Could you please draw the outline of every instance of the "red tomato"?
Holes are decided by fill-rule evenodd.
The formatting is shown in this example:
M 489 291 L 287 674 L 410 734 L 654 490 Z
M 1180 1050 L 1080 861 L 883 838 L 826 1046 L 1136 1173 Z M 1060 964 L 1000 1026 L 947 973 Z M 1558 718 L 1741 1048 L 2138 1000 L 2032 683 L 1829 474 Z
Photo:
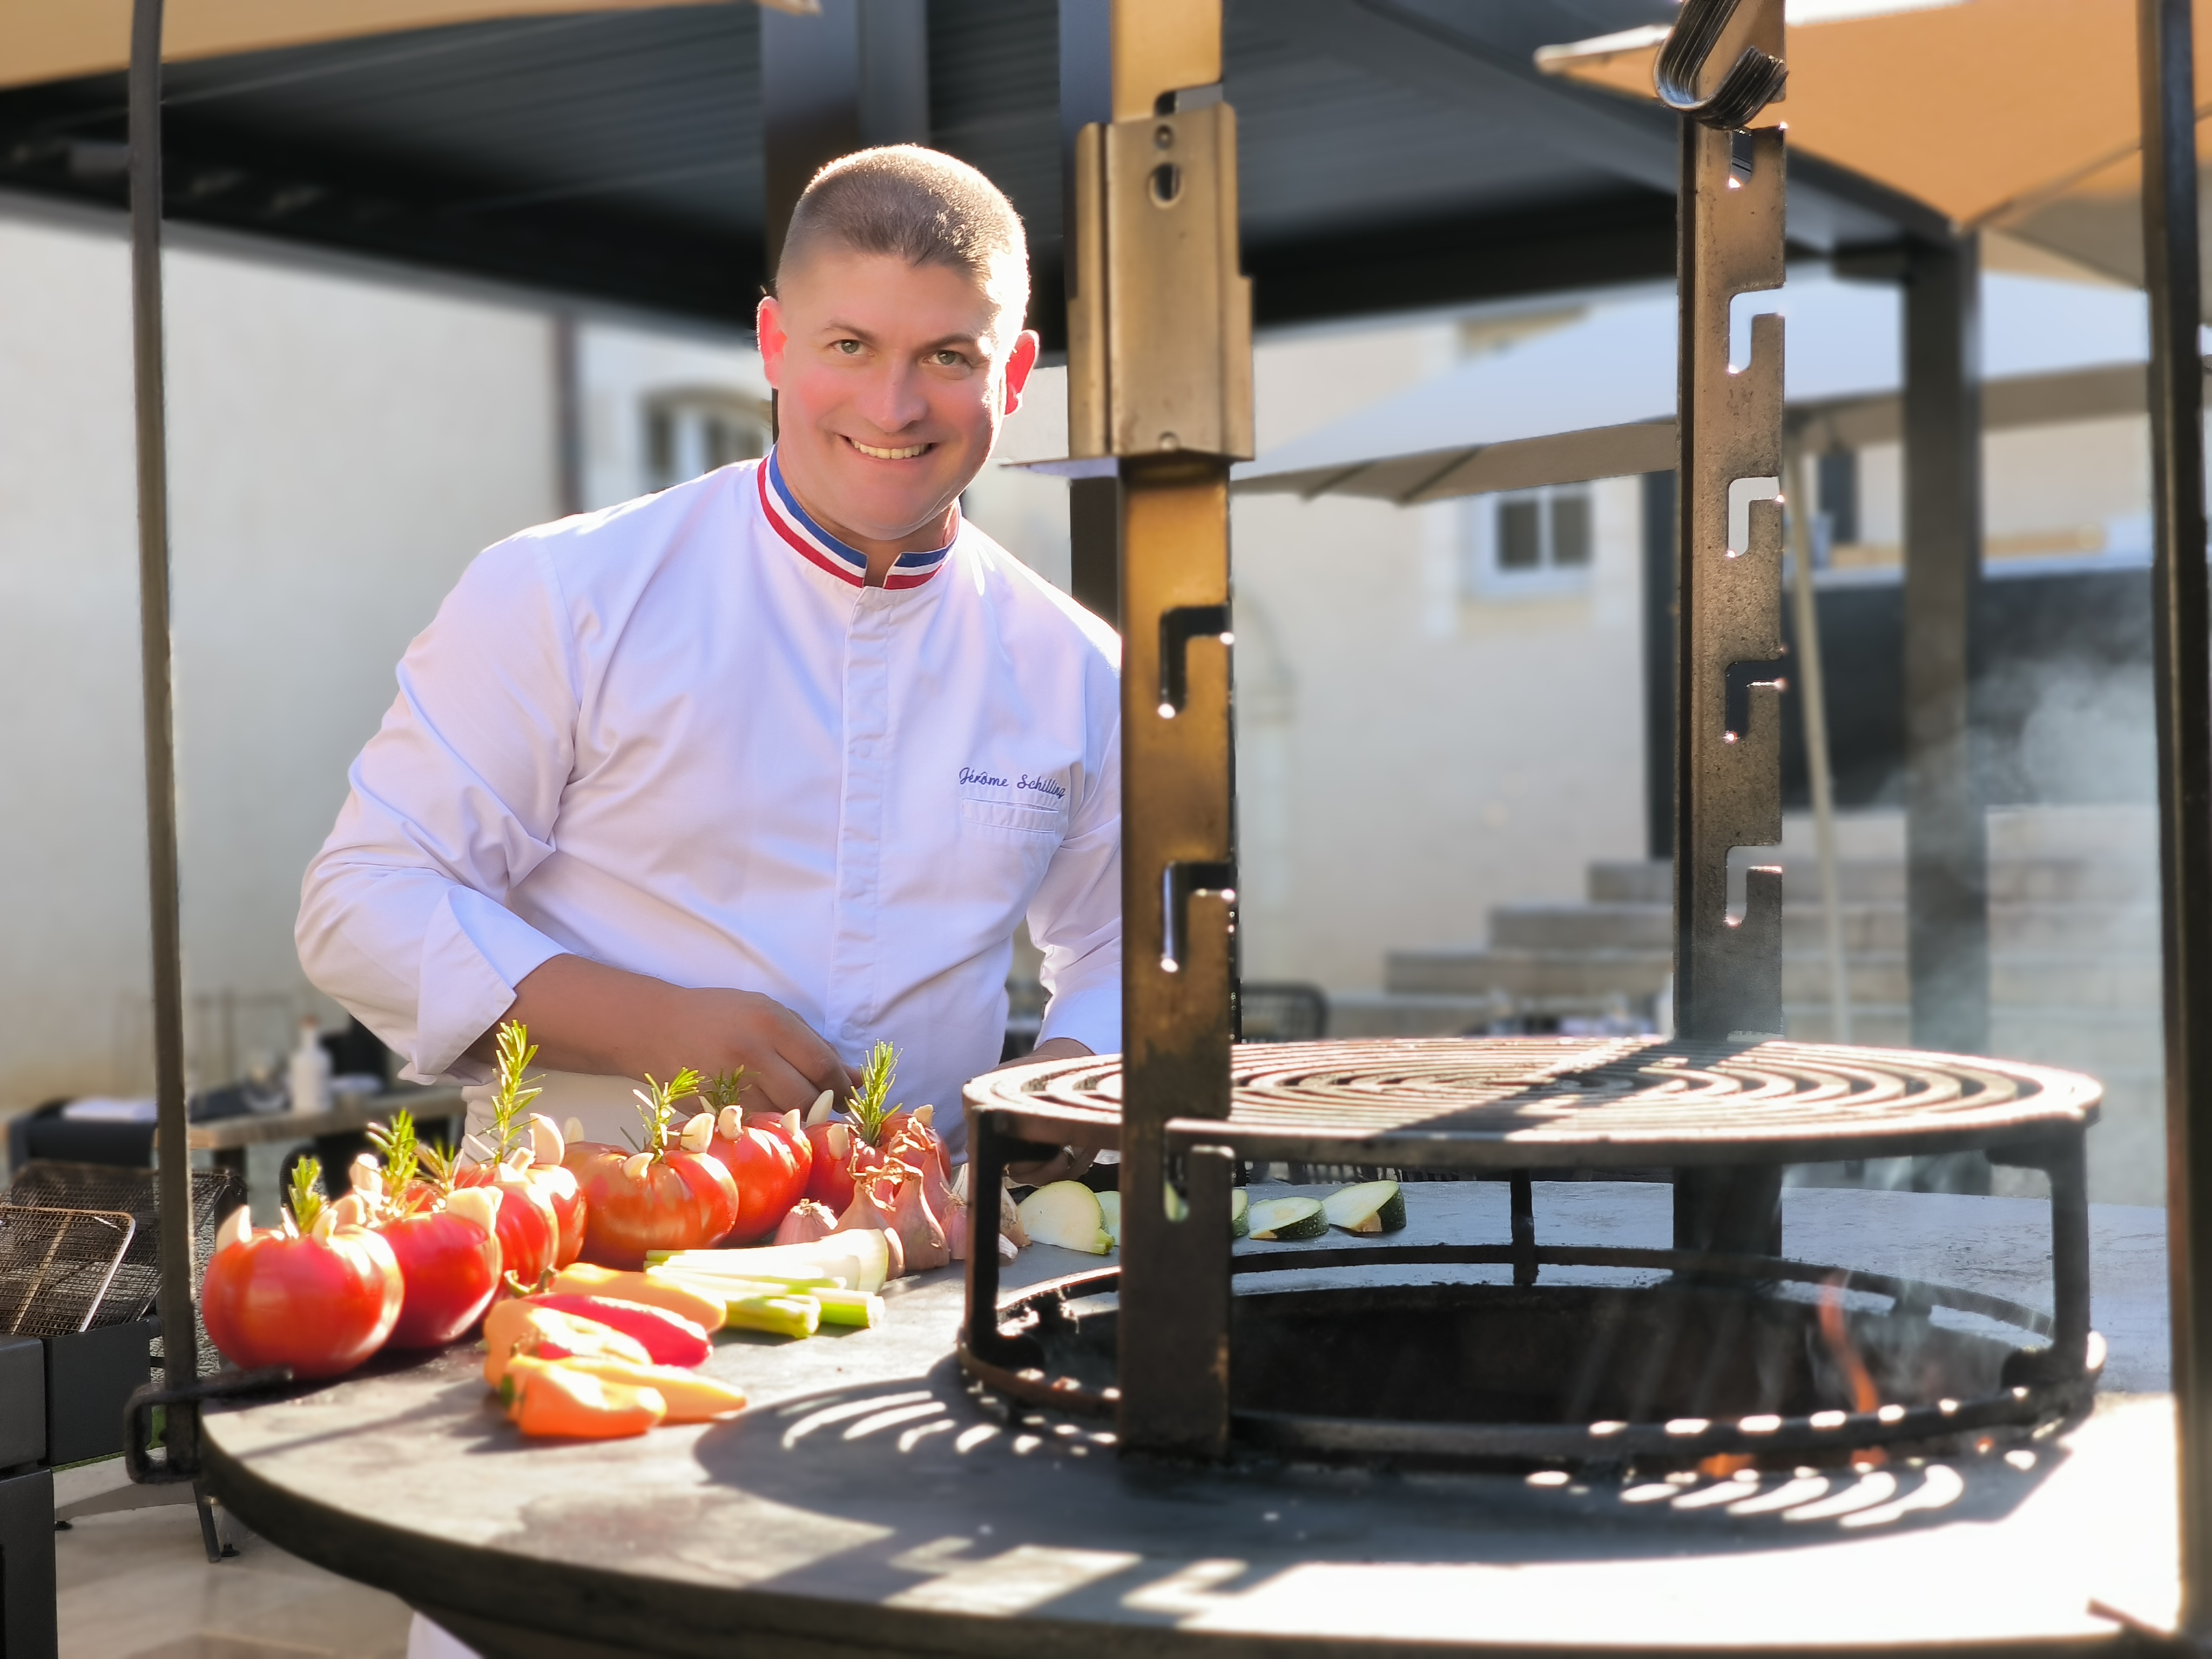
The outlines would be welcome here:
M 243 1369 L 286 1364 L 302 1379 L 331 1376 L 348 1371 L 382 1347 L 400 1316 L 403 1296 L 402 1270 L 386 1240 L 362 1228 L 339 1228 L 326 1240 L 263 1231 L 217 1252 L 208 1262 L 203 1285 L 203 1311 L 209 1334 L 223 1356 Z
M 550 1196 L 531 1178 L 490 1163 L 465 1166 L 455 1176 L 456 1187 L 496 1186 L 501 1195 L 498 1218 L 498 1237 L 506 1271 L 513 1273 L 526 1287 L 534 1287 L 544 1270 L 554 1266 L 560 1240 L 560 1222 Z
M 586 1204 L 574 1172 L 560 1167 L 532 1168 L 528 1176 L 532 1185 L 542 1192 L 553 1208 L 557 1224 L 557 1240 L 552 1263 L 556 1269 L 566 1267 L 579 1259 L 584 1238 Z
M 744 1123 L 733 1140 L 717 1132 L 709 1143 L 708 1152 L 727 1168 L 739 1196 L 739 1211 L 727 1237 L 733 1245 L 749 1243 L 769 1236 L 806 1190 L 806 1176 L 787 1138 L 757 1120 Z
M 627 1173 L 630 1154 L 624 1148 L 580 1141 L 568 1147 L 563 1164 L 576 1176 L 586 1202 L 582 1261 L 623 1270 L 642 1268 L 647 1250 L 696 1249 L 710 1245 L 727 1233 L 737 1219 L 741 1201 L 728 1170 L 714 1157 L 670 1149 L 646 1165 L 639 1176 Z
M 813 1143 L 794 1114 L 763 1111 L 746 1115 L 745 1121 L 749 1126 L 761 1128 L 775 1135 L 790 1146 L 799 1166 L 799 1190 L 793 1203 L 805 1195 L 805 1187 L 811 1177 L 814 1158 Z
M 848 1150 L 859 1144 L 857 1131 L 849 1121 L 834 1119 L 827 1122 L 808 1126 L 805 1130 L 811 1146 L 811 1164 L 807 1183 L 802 1195 L 823 1203 L 841 1216 L 852 1200 L 854 1182 L 847 1167 L 848 1158 L 833 1152 L 830 1132 L 834 1127 Z
M 403 1305 L 387 1341 L 397 1349 L 440 1346 L 459 1337 L 482 1317 L 500 1283 L 502 1257 L 501 1243 L 471 1219 L 440 1211 L 419 1212 L 381 1224 L 374 1230 L 388 1243 L 396 1259 L 404 1287 Z M 502 1198 L 501 1212 L 503 1217 L 510 1201 Z

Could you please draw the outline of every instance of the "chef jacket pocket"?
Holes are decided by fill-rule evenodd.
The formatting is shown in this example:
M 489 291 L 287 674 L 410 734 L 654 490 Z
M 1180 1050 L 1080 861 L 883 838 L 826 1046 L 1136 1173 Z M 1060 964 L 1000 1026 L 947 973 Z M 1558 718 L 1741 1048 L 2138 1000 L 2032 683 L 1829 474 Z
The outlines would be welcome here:
M 1026 842 L 1046 838 L 1055 843 L 1064 836 L 1065 818 L 1058 810 L 963 796 L 959 801 L 960 815 L 964 824 L 1000 833 L 998 838 Z

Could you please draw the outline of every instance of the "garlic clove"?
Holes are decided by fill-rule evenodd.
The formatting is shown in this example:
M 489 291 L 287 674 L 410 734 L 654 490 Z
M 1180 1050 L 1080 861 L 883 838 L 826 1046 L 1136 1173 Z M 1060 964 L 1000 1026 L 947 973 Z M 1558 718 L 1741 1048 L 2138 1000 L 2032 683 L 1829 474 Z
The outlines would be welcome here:
M 782 1114 L 781 1123 L 787 1135 L 795 1139 L 803 1134 L 804 1131 L 800 1113 L 794 1109 Z
M 586 1139 L 584 1125 L 579 1117 L 572 1115 L 566 1120 L 562 1131 L 564 1140 L 572 1144 Z
M 834 1105 L 833 1091 L 825 1089 L 819 1093 L 806 1112 L 805 1121 L 805 1126 L 811 1127 L 823 1123 L 828 1120 Z
M 247 1242 L 253 1235 L 249 1209 L 242 1205 L 227 1215 L 216 1231 L 214 1247 L 216 1252 L 219 1253 L 234 1244 Z
M 833 1160 L 842 1161 L 848 1154 L 850 1143 L 850 1133 L 844 1125 L 833 1123 L 828 1127 L 825 1142 Z
M 567 1138 L 550 1118 L 542 1114 L 533 1114 L 528 1121 L 535 1166 L 557 1169 L 562 1164 L 565 1157 Z
M 623 1171 L 626 1178 L 635 1181 L 642 1179 L 649 1170 L 653 1160 L 650 1152 L 640 1152 L 627 1158 L 623 1163 Z
M 337 1225 L 337 1211 L 332 1207 L 325 1207 L 319 1214 L 311 1229 L 311 1236 L 316 1239 L 327 1242 L 333 1235 Z
M 922 1125 L 933 1127 L 933 1104 L 926 1103 L 912 1111 L 911 1121 Z
M 530 1147 L 519 1147 L 503 1160 L 503 1169 L 517 1175 L 523 1174 L 532 1168 L 537 1159 L 534 1149 Z
M 722 1139 L 733 1141 L 739 1138 L 743 1128 L 743 1115 L 738 1106 L 731 1105 L 721 1109 L 715 1119 L 715 1131 Z
M 336 1224 L 342 1227 L 367 1225 L 372 1212 L 368 1201 L 359 1192 L 349 1192 L 329 1207 L 337 1218 Z
M 694 1153 L 703 1153 L 709 1149 L 715 1132 L 716 1119 L 714 1114 L 702 1111 L 690 1118 L 684 1125 L 680 1136 L 680 1144 L 684 1151 Z
M 496 1188 L 477 1187 L 457 1189 L 447 1197 L 445 1208 L 448 1213 L 474 1223 L 488 1235 L 495 1234 L 502 1195 Z

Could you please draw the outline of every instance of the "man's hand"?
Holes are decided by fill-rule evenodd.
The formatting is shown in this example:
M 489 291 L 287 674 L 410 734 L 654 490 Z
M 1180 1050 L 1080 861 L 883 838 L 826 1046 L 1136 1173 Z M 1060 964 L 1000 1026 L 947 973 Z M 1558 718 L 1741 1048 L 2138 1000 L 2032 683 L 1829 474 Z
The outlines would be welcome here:
M 823 1038 L 787 1008 L 759 994 L 726 989 L 689 989 L 569 955 L 551 958 L 523 979 L 506 1016 L 527 1024 L 544 1064 L 555 1069 L 622 1077 L 669 1076 L 687 1065 L 708 1077 L 743 1066 L 747 1072 L 746 1104 L 780 1112 L 805 1109 L 826 1088 L 842 1098 L 858 1079 Z M 469 1051 L 472 1057 L 489 1060 L 494 1034 L 488 1031 Z
M 1058 1180 L 1075 1178 L 1089 1169 L 1095 1159 L 1095 1152 L 1086 1149 L 1063 1148 L 1051 1158 L 1030 1163 L 1008 1164 L 1006 1174 L 1016 1185 L 1041 1186 Z M 1073 1038 L 1046 1039 L 1028 1054 L 990 1069 L 994 1071 L 1041 1061 L 1090 1056 L 1094 1051 Z

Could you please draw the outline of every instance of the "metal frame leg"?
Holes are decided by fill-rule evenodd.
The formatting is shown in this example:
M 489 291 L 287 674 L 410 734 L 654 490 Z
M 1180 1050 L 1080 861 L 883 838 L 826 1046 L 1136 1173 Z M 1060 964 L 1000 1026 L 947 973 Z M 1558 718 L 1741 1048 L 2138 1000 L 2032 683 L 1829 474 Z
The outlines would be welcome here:
M 52 1472 L 40 1467 L 0 1480 L 0 1650 L 10 1659 L 56 1659 L 58 1648 L 57 1597 L 58 1589 L 54 1551 L 54 1496 Z

